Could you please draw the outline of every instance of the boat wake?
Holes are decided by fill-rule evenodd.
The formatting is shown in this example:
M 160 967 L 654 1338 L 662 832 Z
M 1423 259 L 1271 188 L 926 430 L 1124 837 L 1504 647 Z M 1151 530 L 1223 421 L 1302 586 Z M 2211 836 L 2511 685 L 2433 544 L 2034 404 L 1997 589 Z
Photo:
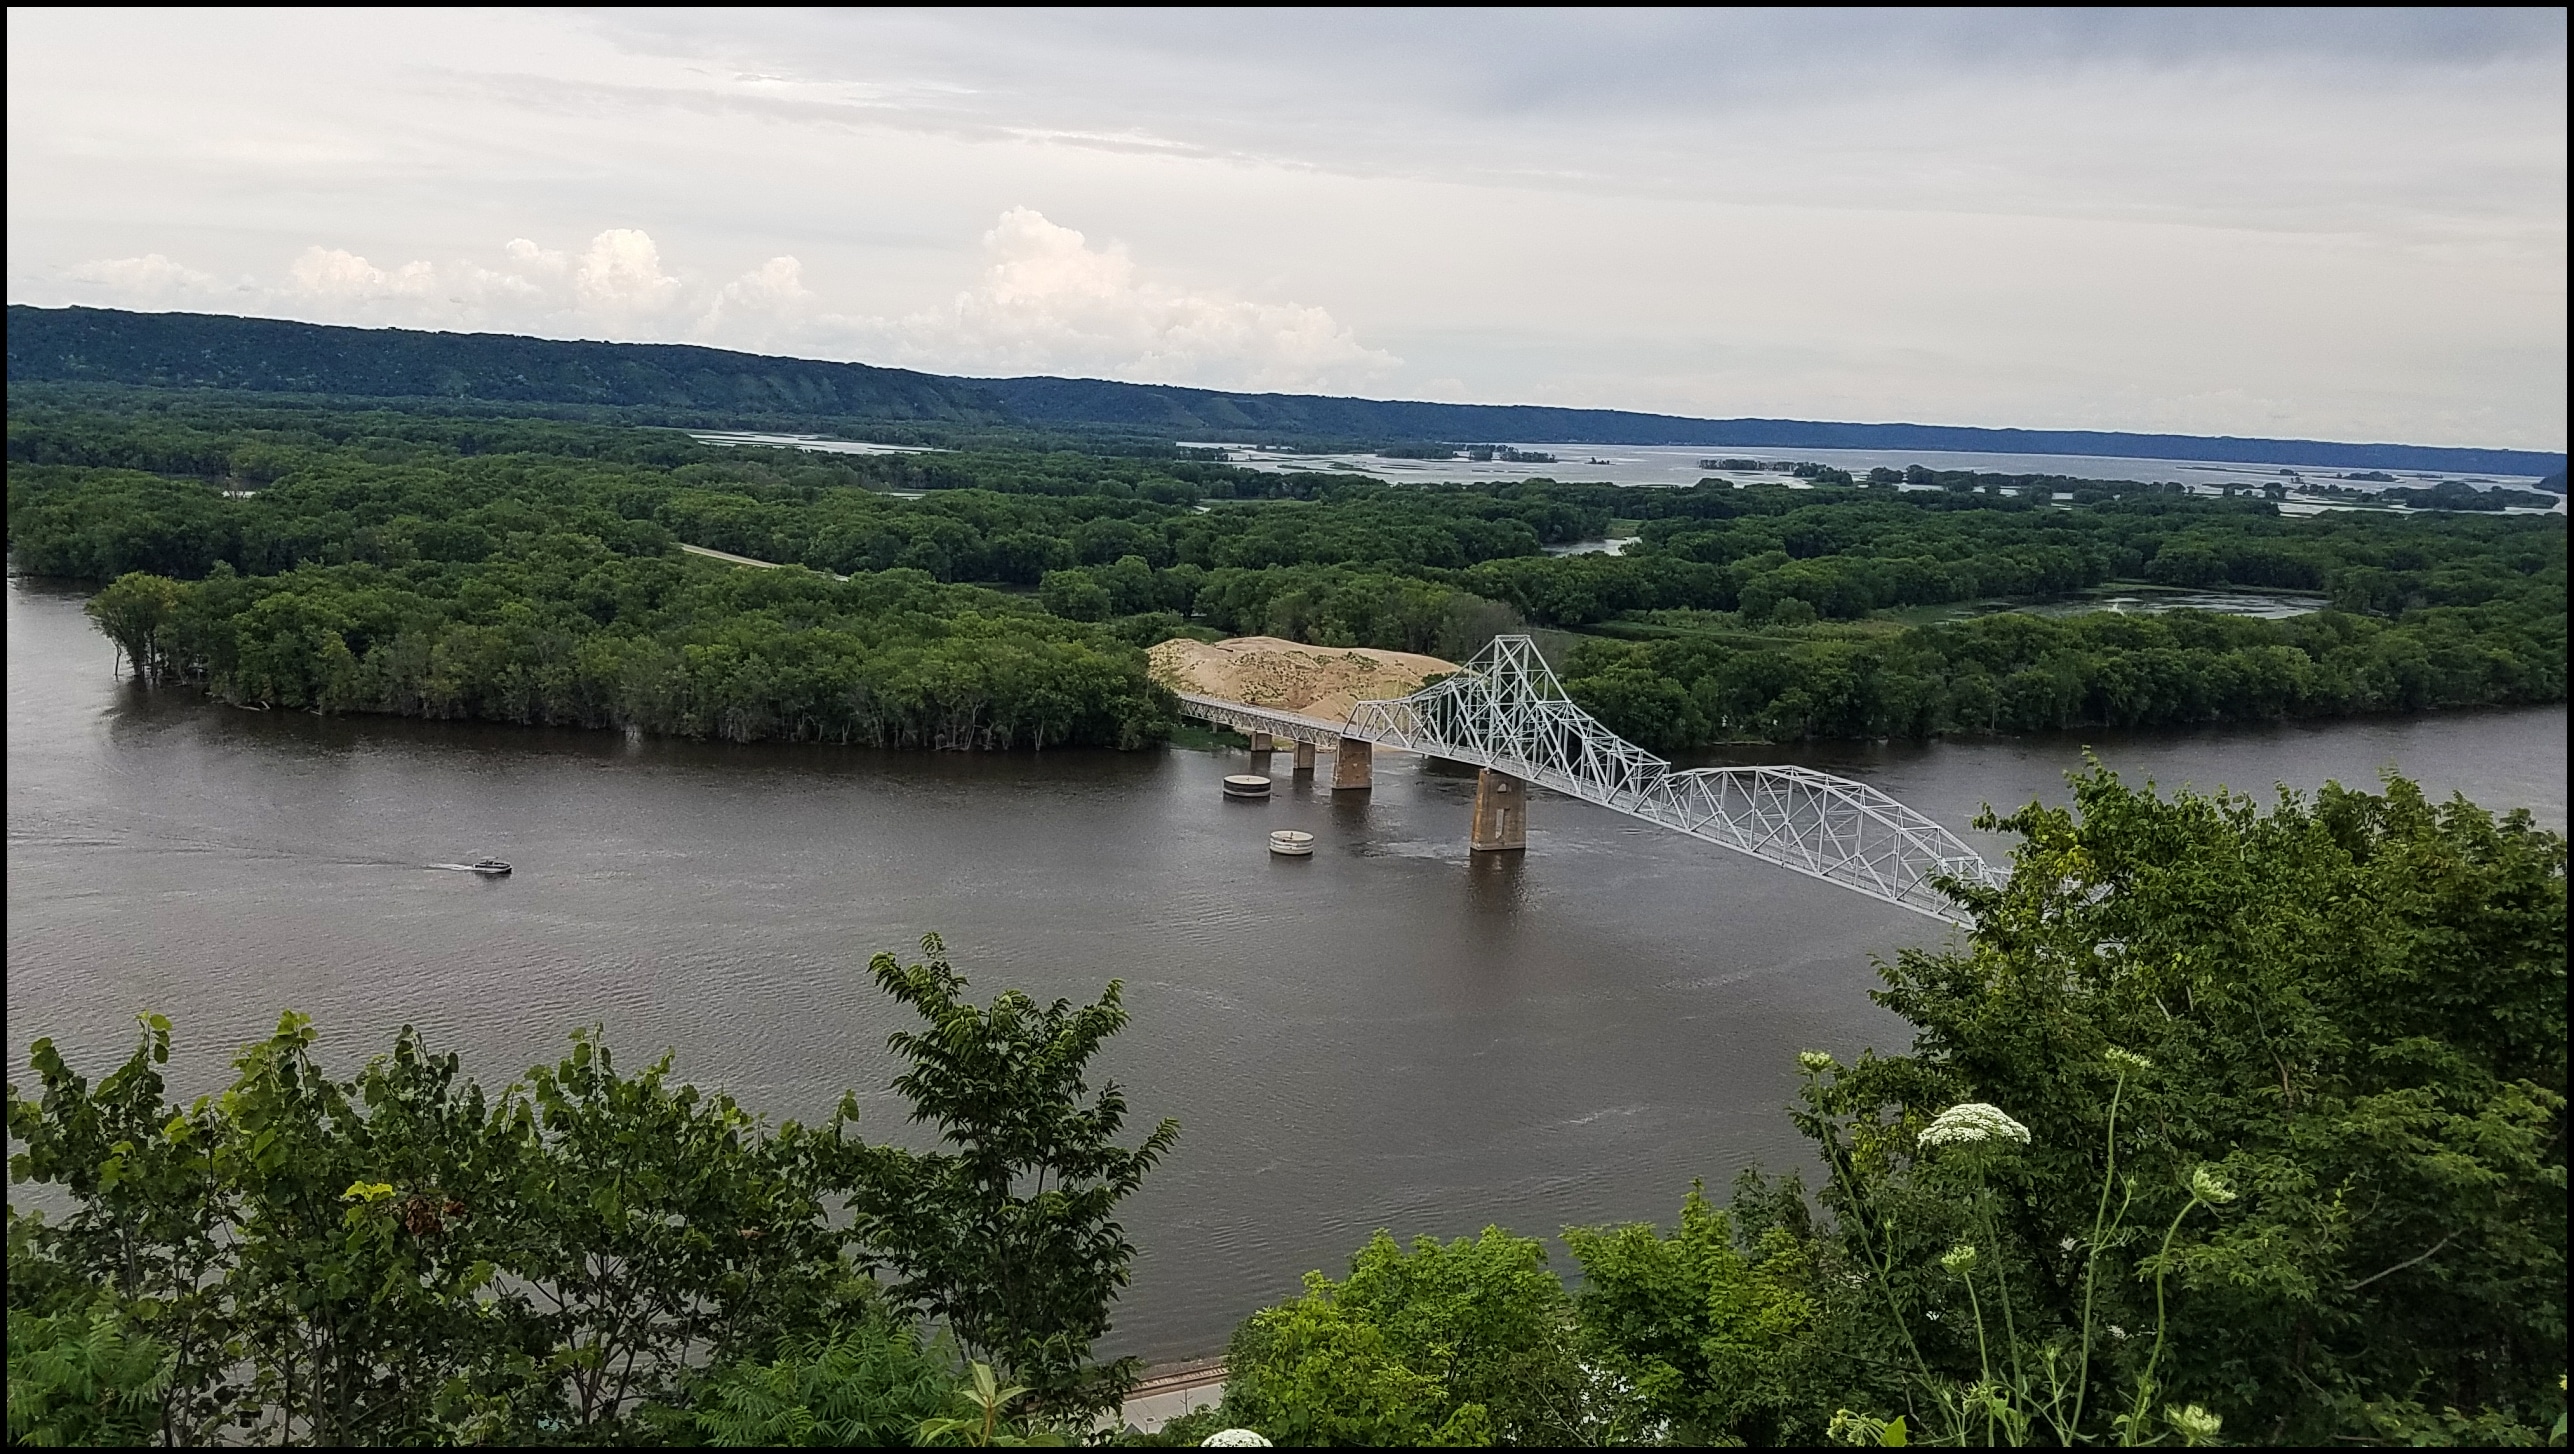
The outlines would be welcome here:
M 429 869 L 474 873 L 488 878 L 507 876 L 512 872 L 511 865 L 506 861 L 490 858 L 473 863 L 436 863 L 423 866 Z

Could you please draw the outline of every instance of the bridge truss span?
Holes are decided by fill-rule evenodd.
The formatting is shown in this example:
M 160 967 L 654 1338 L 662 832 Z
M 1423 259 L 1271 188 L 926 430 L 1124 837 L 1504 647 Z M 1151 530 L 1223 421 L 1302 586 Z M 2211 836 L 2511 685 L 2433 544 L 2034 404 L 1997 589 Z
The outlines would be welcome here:
M 1528 636 L 1499 636 L 1459 672 L 1401 699 L 1359 702 L 1340 731 L 1346 737 L 1489 768 L 1919 913 L 1961 923 L 1958 907 L 1933 881 L 1943 876 L 1995 884 L 2002 874 L 1948 829 L 1868 784 L 1799 766 L 1769 766 L 1682 770 L 1612 733 L 1569 699 Z
M 1989 883 L 1998 880 L 1994 868 L 1946 828 L 1867 784 L 1799 766 L 1686 770 L 1668 774 L 1634 815 L 1673 829 L 1918 912 L 1955 920 L 1959 910 L 1933 881 L 1942 876 Z

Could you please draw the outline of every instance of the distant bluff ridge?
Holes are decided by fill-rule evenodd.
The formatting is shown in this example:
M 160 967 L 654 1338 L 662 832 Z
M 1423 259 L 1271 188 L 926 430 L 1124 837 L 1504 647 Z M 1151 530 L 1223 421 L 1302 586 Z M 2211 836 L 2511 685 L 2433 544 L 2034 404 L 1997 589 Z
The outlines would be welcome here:
M 1708 419 L 1617 410 L 1457 404 L 1215 390 L 1050 377 L 971 379 L 860 364 L 769 356 L 688 345 L 556 340 L 516 335 L 357 328 L 238 316 L 10 305 L 6 363 L 10 382 L 54 381 L 370 398 L 614 407 L 692 425 L 1054 427 L 1179 439 L 1370 446 L 1443 440 L 1788 450 L 1810 448 L 2083 455 L 2561 477 L 2563 453 L 2289 439 L 1744 418 Z

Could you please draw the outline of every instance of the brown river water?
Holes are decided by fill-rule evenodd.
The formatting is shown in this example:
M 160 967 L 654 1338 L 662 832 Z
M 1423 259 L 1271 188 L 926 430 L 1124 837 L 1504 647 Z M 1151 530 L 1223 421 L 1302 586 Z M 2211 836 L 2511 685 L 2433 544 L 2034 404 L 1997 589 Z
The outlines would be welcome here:
M 119 682 L 73 591 L 12 579 L 8 596 L 8 1057 L 23 1088 L 29 1042 L 49 1034 L 91 1075 L 125 1052 L 138 1009 L 176 1021 L 175 1091 L 211 1089 L 231 1054 L 290 1006 L 316 1016 L 334 1067 L 349 1068 L 412 1021 L 496 1086 L 595 1021 L 633 1062 L 670 1047 L 680 1073 L 779 1118 L 824 1119 L 845 1087 L 861 1091 L 868 1135 L 913 1140 L 885 1087 L 898 1015 L 865 979 L 867 957 L 937 930 L 978 989 L 1083 997 L 1122 977 L 1135 1021 L 1105 1057 L 1141 1120 L 1177 1115 L 1184 1134 L 1125 1218 L 1142 1250 L 1113 1346 L 1157 1358 L 1216 1351 L 1236 1321 L 1385 1227 L 1402 1236 L 1671 1217 L 1692 1177 L 1719 1189 L 1744 1165 L 1800 1166 L 1805 1152 L 1782 1114 L 1799 1048 L 1901 1050 L 1906 1027 L 1867 1001 L 1872 957 L 1943 938 L 1945 926 L 1577 802 L 1537 795 L 1524 860 L 1474 861 L 1465 845 L 1473 777 L 1380 753 L 1373 794 L 1338 799 L 1275 762 L 1279 794 L 1264 805 L 1222 801 L 1217 783 L 1244 755 L 1183 751 L 974 756 L 630 740 L 611 734 L 249 712 Z M 1802 749 L 1767 755 L 1863 777 L 1956 828 L 1982 804 L 2058 799 L 2087 742 L 2120 771 L 2206 787 L 2373 783 L 2384 768 L 2564 827 L 2567 714 L 2560 707 L 2309 727 Z M 1264 834 L 1292 826 L 1318 836 L 1311 860 L 1272 859 Z M 427 867 L 491 854 L 518 867 L 501 882 Z

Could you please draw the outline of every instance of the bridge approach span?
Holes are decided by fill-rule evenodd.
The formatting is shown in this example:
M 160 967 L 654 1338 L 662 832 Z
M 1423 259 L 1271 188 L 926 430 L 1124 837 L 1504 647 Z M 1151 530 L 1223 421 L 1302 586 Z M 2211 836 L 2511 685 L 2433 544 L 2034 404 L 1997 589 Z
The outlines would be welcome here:
M 1458 672 L 1402 698 L 1358 702 L 1344 723 L 1191 693 L 1179 693 L 1185 716 L 1324 747 L 1346 739 L 1463 762 L 1517 778 L 1928 916 L 1963 923 L 1958 907 L 1934 882 L 1943 877 L 1997 884 L 2004 875 L 1945 827 L 1868 784 L 1796 765 L 1682 770 L 1613 734 L 1569 699 L 1528 636 L 1501 636 Z

